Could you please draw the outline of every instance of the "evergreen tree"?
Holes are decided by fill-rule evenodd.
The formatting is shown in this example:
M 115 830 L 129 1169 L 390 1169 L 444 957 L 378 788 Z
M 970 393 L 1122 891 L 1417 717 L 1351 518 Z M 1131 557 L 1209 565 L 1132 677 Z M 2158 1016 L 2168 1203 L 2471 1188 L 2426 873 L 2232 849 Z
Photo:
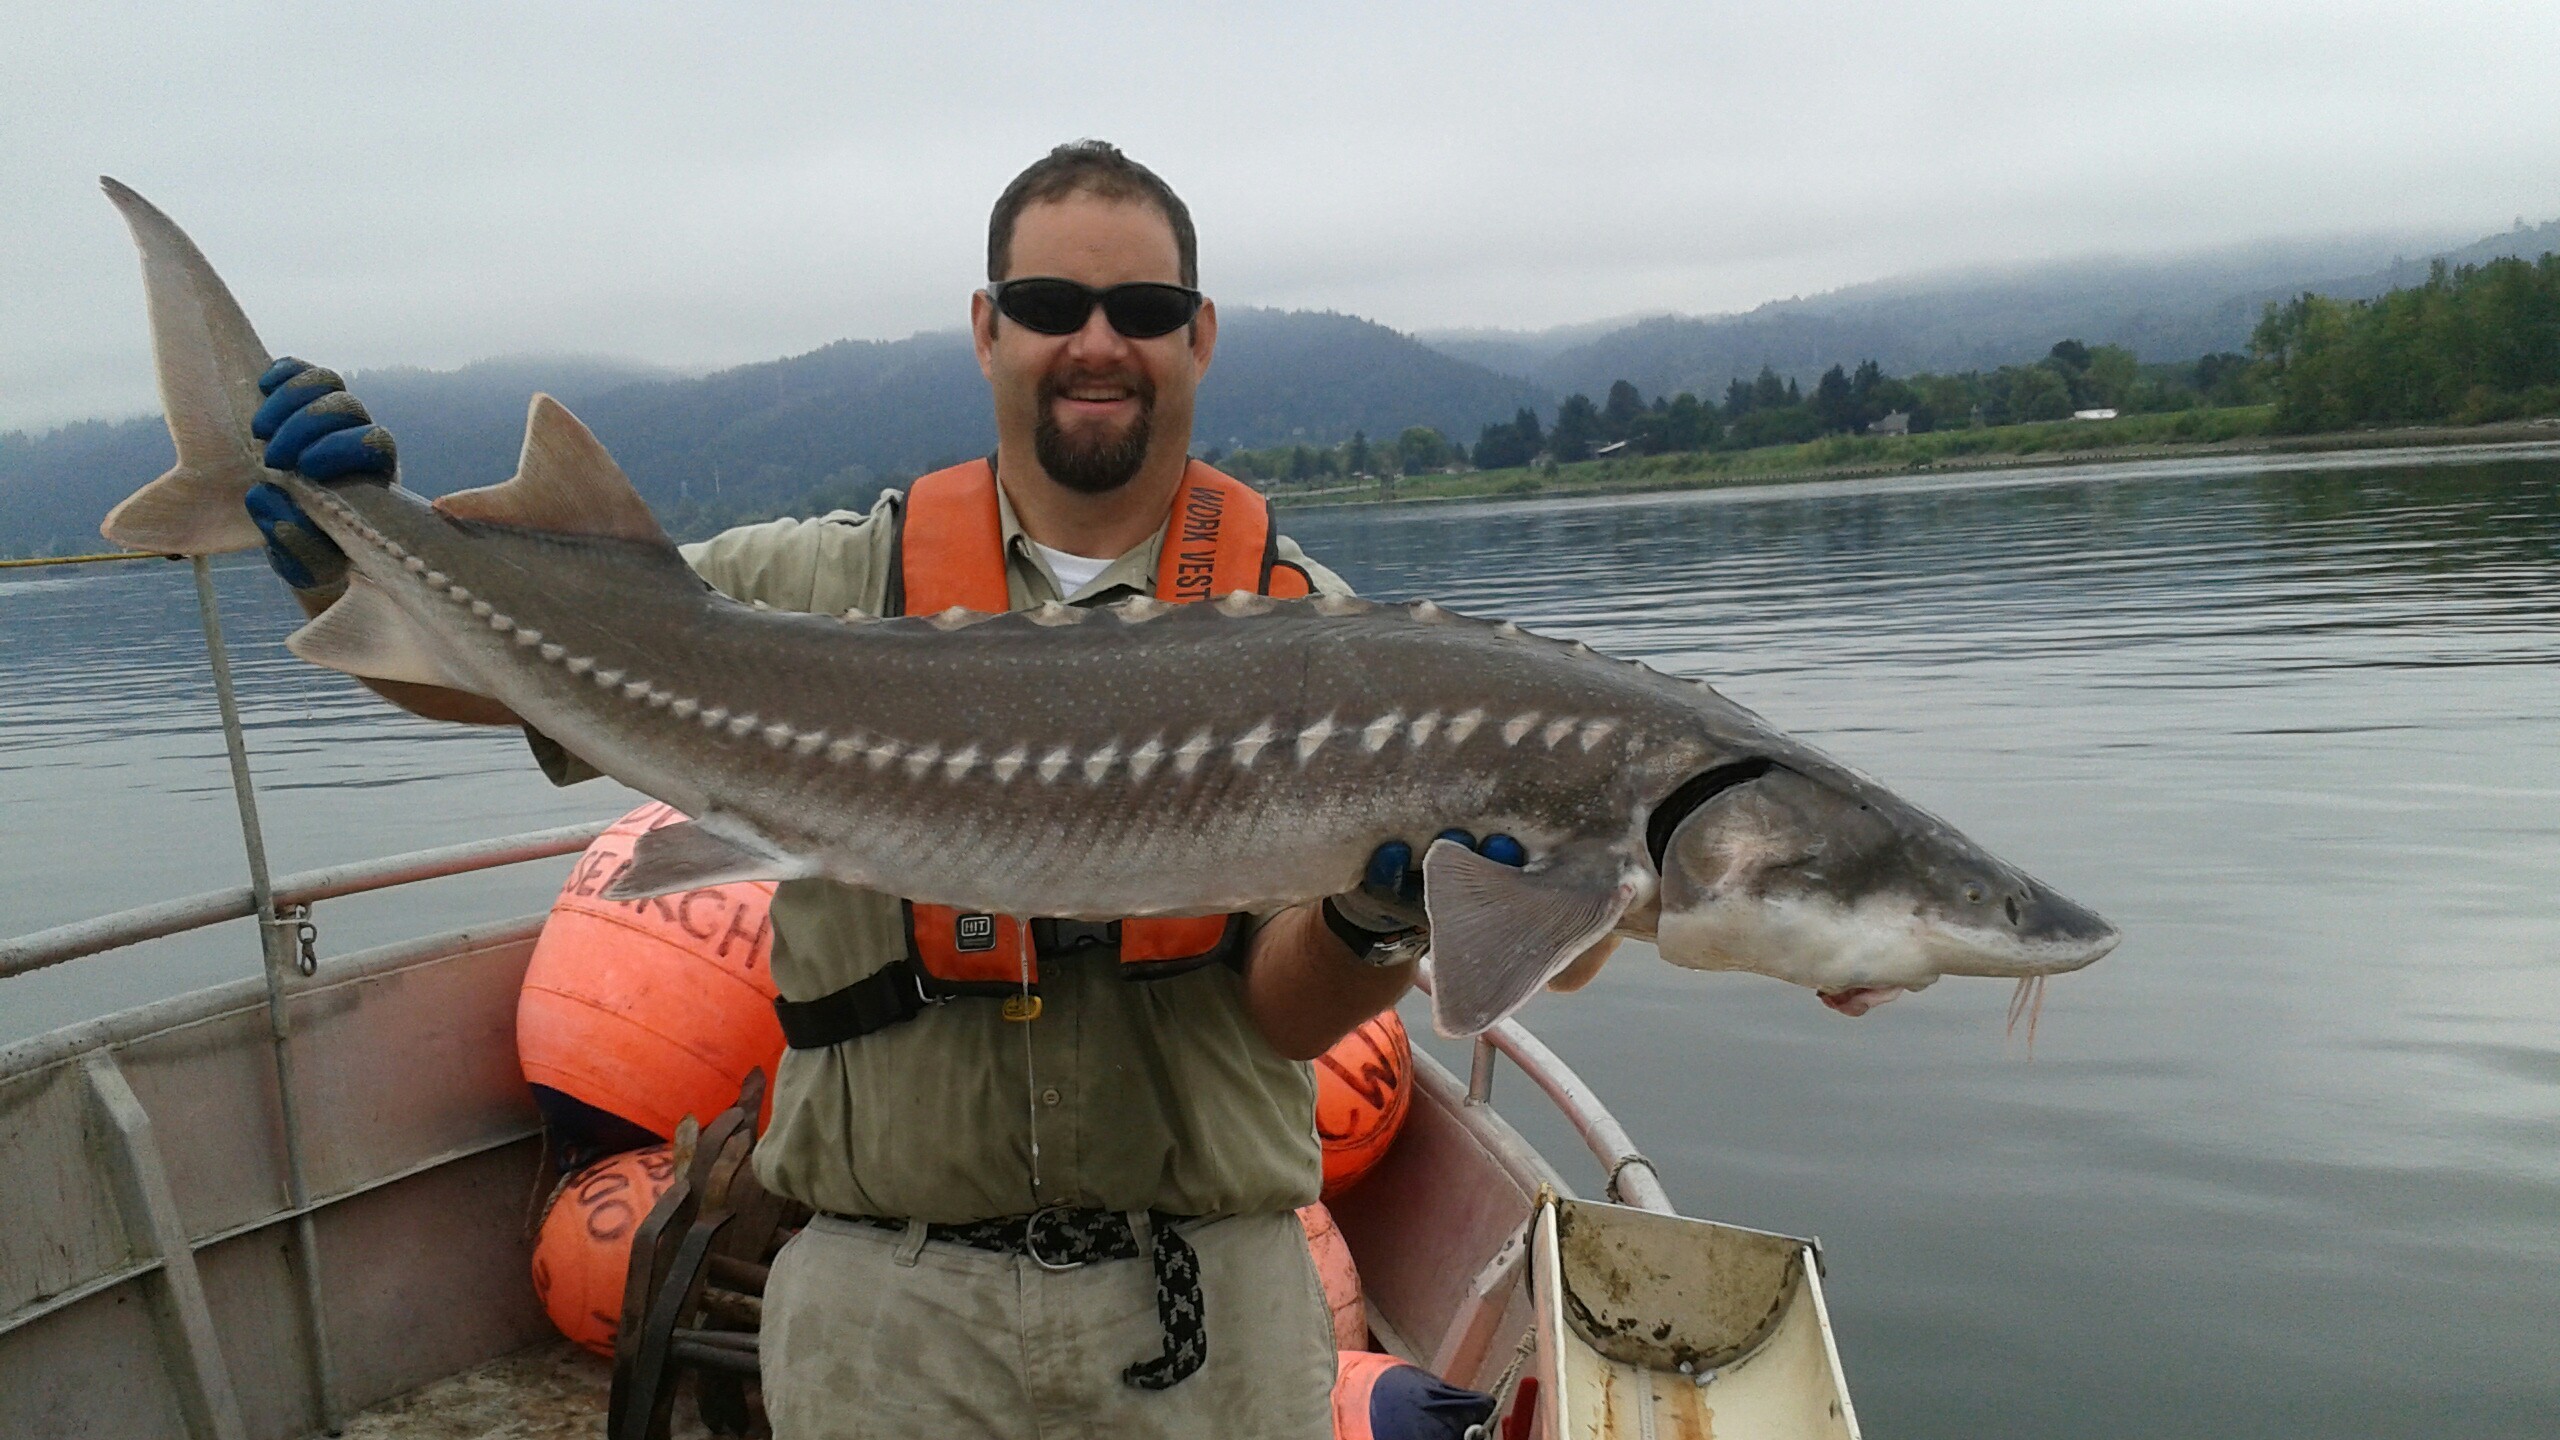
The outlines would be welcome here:
M 1646 409 L 1640 391 L 1630 382 L 1621 378 L 1611 385 L 1602 408 L 1602 433 L 1606 439 L 1615 440 L 1629 438 L 1633 423 Z
M 1800 397 L 1795 394 L 1792 380 L 1782 380 L 1770 366 L 1765 365 L 1752 385 L 1752 409 L 1772 409 L 1795 403 Z
M 1819 379 L 1812 399 L 1812 408 L 1816 419 L 1825 432 L 1833 433 L 1856 430 L 1862 422 L 1856 397 L 1848 376 L 1840 366 L 1834 365 L 1825 371 Z
M 1588 458 L 1601 434 L 1601 419 L 1598 409 L 1586 395 L 1575 393 L 1562 402 L 1548 445 L 1549 453 L 1560 463 L 1570 463 Z

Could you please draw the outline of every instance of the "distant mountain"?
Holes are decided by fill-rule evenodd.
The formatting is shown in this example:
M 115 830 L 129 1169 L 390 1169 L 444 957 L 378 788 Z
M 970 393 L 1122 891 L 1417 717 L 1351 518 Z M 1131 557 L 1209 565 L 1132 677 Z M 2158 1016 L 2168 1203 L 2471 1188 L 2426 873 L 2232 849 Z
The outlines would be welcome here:
M 1709 318 L 1666 317 L 1645 321 L 1555 353 L 1530 377 L 1559 392 L 1598 395 L 1621 377 L 1648 393 L 1720 395 L 1731 378 L 1753 376 L 1764 364 L 1809 383 L 1826 367 L 1874 357 L 1890 374 L 1987 368 L 2038 358 L 2061 337 L 2126 346 L 2147 359 L 2187 359 L 2214 351 L 2244 349 L 2264 296 L 2318 285 L 2321 277 L 2380 270 L 2406 250 L 2385 239 L 2261 245 L 2158 260 L 2094 259 L 2020 268 L 1904 277 L 1764 305 L 1744 314 Z
M 400 441 L 406 483 L 428 495 L 502 478 L 513 469 L 527 396 L 538 388 L 559 396 L 600 434 L 643 492 L 678 528 L 703 529 L 736 514 L 783 508 L 822 486 L 841 497 L 993 448 L 987 397 L 965 331 L 886 341 L 844 341 L 795 357 L 686 378 L 593 359 L 513 359 L 484 362 L 450 372 L 384 368 L 351 376 L 353 388 Z M 1360 430 L 1381 438 L 1419 424 L 1471 441 L 1480 425 L 1552 399 L 1533 385 L 1442 354 L 1384 326 L 1342 314 L 1241 309 L 1224 313 L 1219 349 L 1194 419 L 1198 444 L 1228 448 L 1289 443 L 1332 444 Z M 158 418 L 74 425 L 40 435 L 0 434 L 0 554 L 97 548 L 96 525 L 110 505 L 171 462 L 168 437 Z
M 886 475 L 908 475 L 985 452 L 994 446 L 986 390 L 965 331 L 926 333 L 896 342 L 840 342 L 802 356 L 729 370 L 702 379 L 625 388 L 580 411 L 654 503 L 705 506 L 722 513 L 787 504 L 822 484 L 861 494 Z M 1228 449 L 1298 442 L 1327 446 L 1360 431 L 1384 437 L 1421 424 L 1470 441 L 1482 424 L 1549 401 L 1536 387 L 1444 355 L 1384 326 L 1343 314 L 1239 309 L 1223 312 L 1219 346 L 1194 417 L 1195 444 Z
M 1424 332 L 1418 337 L 1447 354 L 1524 377 L 1553 393 L 1599 395 L 1621 377 L 1649 394 L 1721 395 L 1729 379 L 1754 376 L 1764 364 L 1809 385 L 1825 367 L 1874 358 L 1890 373 L 1988 368 L 2036 359 L 2061 337 L 2128 346 L 2147 360 L 2182 360 L 2217 351 L 2243 350 L 2265 304 L 2308 290 L 2356 300 L 2421 282 L 2436 258 L 2458 265 L 2560 250 L 2560 219 L 2441 250 L 2438 241 L 2370 237 L 2244 246 L 2167 259 L 2097 259 L 1900 277 L 1767 304 L 1746 313 L 1713 317 L 1663 316 L 1537 331 L 1451 330 Z
M 2248 322 L 2254 327 L 2265 302 L 2286 300 L 2306 290 L 2339 299 L 2371 299 L 2392 290 L 2423 284 L 2436 262 L 2459 268 L 2504 258 L 2536 259 L 2547 253 L 2560 252 L 2560 218 L 2528 226 L 2520 218 L 2513 229 L 2453 249 L 2414 259 L 2397 257 L 2378 269 L 2331 279 L 2265 287 L 2236 296 L 2231 303 L 2246 309 Z
M 398 367 L 355 372 L 352 383 L 377 419 L 393 429 L 414 482 L 434 494 L 512 473 L 529 395 L 543 389 L 577 409 L 604 393 L 671 373 L 663 368 L 589 356 L 497 358 L 445 372 Z M 126 420 L 83 422 L 40 433 L 0 432 L 0 554 L 74 553 L 105 548 L 96 530 L 108 507 L 175 461 L 165 424 L 157 415 Z
M 585 356 L 514 356 L 481 361 L 450 371 L 391 366 L 351 372 L 349 385 L 399 440 L 412 483 L 431 494 L 499 479 L 513 471 L 529 396 L 546 391 L 582 415 L 603 396 L 639 384 L 682 380 L 685 372 L 609 358 Z
M 1528 378 L 1556 354 L 1657 316 L 1640 314 L 1615 317 L 1536 330 L 1526 330 L 1483 327 L 1415 331 L 1414 338 L 1438 351 L 1507 375 Z
M 1233 448 L 1291 443 L 1332 444 L 1363 430 L 1370 438 L 1390 437 L 1415 424 L 1433 427 L 1454 439 L 1471 442 L 1485 422 L 1508 420 L 1518 408 L 1553 404 L 1553 397 L 1528 382 L 1440 352 L 1409 336 L 1365 319 L 1331 312 L 1224 311 L 1220 345 L 1210 378 L 1202 386 L 1195 432 L 1202 444 Z

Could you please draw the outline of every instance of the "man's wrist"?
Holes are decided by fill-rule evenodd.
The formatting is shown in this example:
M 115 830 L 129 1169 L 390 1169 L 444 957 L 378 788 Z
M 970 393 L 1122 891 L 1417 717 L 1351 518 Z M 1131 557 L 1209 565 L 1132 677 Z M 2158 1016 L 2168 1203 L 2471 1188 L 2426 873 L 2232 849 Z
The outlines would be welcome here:
M 1346 948 L 1356 963 L 1382 968 L 1409 963 L 1420 956 L 1427 944 L 1427 928 L 1420 926 L 1408 926 L 1386 931 L 1375 930 L 1360 924 L 1344 914 L 1331 896 L 1319 903 L 1318 911 L 1321 922 Z

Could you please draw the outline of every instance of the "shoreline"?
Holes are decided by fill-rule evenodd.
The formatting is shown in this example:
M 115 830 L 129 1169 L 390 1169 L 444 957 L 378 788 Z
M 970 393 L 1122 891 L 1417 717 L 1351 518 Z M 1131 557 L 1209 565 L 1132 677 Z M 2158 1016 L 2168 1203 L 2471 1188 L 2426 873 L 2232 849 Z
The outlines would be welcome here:
M 1299 497 L 1284 491 L 1266 492 L 1274 510 L 1306 511 L 1487 501 L 1548 500 L 1809 483 L 1894 476 L 1937 476 L 2249 454 L 2286 455 L 2389 450 L 2459 450 L 2538 442 L 2560 443 L 2560 419 L 2500 422 L 2475 426 L 2429 426 L 2181 442 L 2134 442 L 2118 445 L 1792 467 L 1652 473 L 1613 473 L 1623 466 L 1686 458 L 1680 455 L 1648 457 L 1643 461 L 1590 461 L 1567 467 L 1551 479 L 1529 468 L 1407 478 L 1398 488 L 1410 492 L 1435 480 L 1466 482 L 1466 488 L 1380 496 L 1372 484 L 1362 496 L 1340 487 Z M 1586 479 L 1575 478 L 1575 471 L 1603 471 Z

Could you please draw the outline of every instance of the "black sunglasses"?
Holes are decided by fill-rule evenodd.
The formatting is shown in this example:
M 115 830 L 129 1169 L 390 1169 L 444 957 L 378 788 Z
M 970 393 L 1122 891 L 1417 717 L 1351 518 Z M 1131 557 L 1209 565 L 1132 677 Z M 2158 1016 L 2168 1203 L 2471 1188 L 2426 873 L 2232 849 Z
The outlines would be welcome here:
M 1196 289 L 1159 282 L 1125 283 L 1098 290 L 1075 281 L 1054 277 L 1029 277 L 990 284 L 984 291 L 999 312 L 1032 331 L 1051 336 L 1071 335 L 1084 327 L 1098 302 L 1114 331 L 1136 341 L 1161 337 L 1193 321 L 1205 297 Z

